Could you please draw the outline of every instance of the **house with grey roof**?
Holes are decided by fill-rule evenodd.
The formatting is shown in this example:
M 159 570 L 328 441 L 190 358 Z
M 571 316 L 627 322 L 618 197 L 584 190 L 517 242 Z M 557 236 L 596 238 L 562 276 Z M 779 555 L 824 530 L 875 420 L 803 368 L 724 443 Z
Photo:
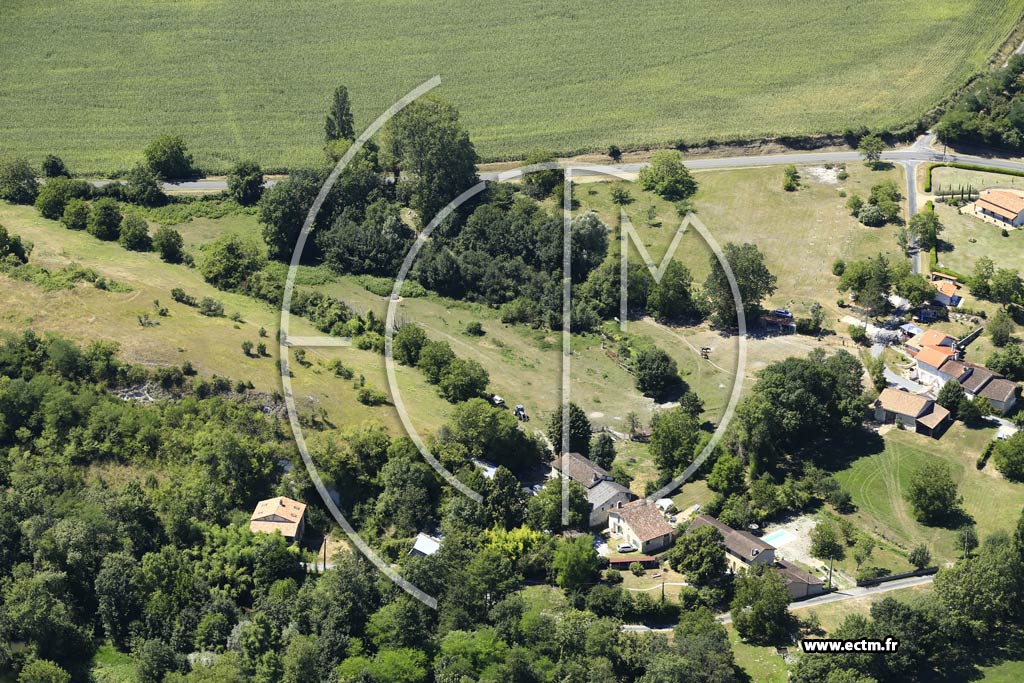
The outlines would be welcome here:
M 972 400 L 980 396 L 988 400 L 993 407 L 1002 414 L 1008 413 L 1014 406 L 1017 400 L 1017 384 L 997 373 L 980 365 L 964 361 L 958 362 L 955 366 L 951 365 L 951 361 L 947 361 L 939 370 L 946 371 L 949 364 L 948 375 L 959 375 L 957 378 L 968 397 Z
M 733 529 L 715 518 L 707 515 L 699 515 L 692 522 L 686 533 L 702 526 L 710 526 L 718 530 L 722 536 L 728 562 L 733 571 L 754 565 L 762 565 L 771 567 L 778 571 L 784 582 L 791 599 L 798 600 L 825 593 L 824 581 L 793 564 L 776 557 L 776 548 L 763 540 L 747 532 Z
M 629 489 L 614 481 L 612 475 L 606 470 L 579 453 L 569 453 L 558 456 L 552 463 L 551 477 L 565 477 L 580 484 L 585 489 L 591 508 L 589 523 L 591 527 L 604 526 L 608 521 L 609 510 L 630 501 L 635 497 Z

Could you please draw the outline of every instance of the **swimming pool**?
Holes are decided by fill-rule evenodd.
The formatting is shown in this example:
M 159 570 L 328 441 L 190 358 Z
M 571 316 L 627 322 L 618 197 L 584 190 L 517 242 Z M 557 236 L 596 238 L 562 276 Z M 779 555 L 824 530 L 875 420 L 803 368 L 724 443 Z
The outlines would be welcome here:
M 778 530 L 762 538 L 767 543 L 776 547 L 779 547 L 794 539 L 794 535 L 785 530 Z

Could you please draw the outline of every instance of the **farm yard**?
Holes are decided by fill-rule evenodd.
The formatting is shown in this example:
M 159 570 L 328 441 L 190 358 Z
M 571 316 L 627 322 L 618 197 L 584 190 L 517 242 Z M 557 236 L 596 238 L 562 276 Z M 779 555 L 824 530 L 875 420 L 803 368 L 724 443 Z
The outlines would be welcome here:
M 68 4 L 6 2 L 0 12 L 6 31 L 0 54 L 5 115 L 0 125 L 0 155 L 40 160 L 45 152 L 59 153 L 77 173 L 108 173 L 129 168 L 155 133 L 172 132 L 185 136 L 204 171 L 219 171 L 241 158 L 254 158 L 271 170 L 319 163 L 323 136 L 323 113 L 334 86 L 347 84 L 353 99 L 358 129 L 414 86 L 438 73 L 484 159 L 516 158 L 539 146 L 563 153 L 672 143 L 837 132 L 849 127 L 887 128 L 913 121 L 981 69 L 1007 39 L 1024 10 L 1024 0 L 912 1 L 899 3 L 791 2 L 772 4 L 770 12 L 751 12 L 747 6 L 704 0 L 684 4 L 650 1 L 631 6 L 627 17 L 619 6 L 590 0 L 556 7 L 540 2 L 387 2 L 254 4 L 238 2 L 171 4 L 151 0 L 123 5 L 94 0 L 81 0 Z

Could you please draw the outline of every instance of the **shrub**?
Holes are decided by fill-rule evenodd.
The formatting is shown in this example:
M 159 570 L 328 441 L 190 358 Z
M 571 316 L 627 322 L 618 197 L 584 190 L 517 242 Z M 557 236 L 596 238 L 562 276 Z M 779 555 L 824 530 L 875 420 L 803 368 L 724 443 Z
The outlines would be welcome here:
M 25 159 L 17 159 L 0 164 L 0 198 L 14 204 L 21 204 L 28 205 L 34 202 L 39 192 L 39 184 L 31 167 Z
M 643 565 L 639 562 L 631 562 L 629 566 L 630 572 L 637 576 L 641 576 L 645 573 L 645 569 Z
M 152 240 L 149 235 L 146 221 L 138 215 L 129 215 L 122 223 L 118 240 L 121 245 L 125 248 L 132 251 L 150 251 L 152 248 Z
M 861 207 L 857 214 L 858 220 L 864 225 L 870 227 L 879 227 L 885 224 L 886 220 L 886 216 L 882 208 L 873 204 L 866 204 Z
M 167 199 L 161 188 L 160 181 L 156 174 L 143 164 L 138 164 L 126 175 L 124 184 L 122 188 L 122 197 L 126 201 L 148 207 L 156 207 L 165 204 Z
M 327 369 L 333 372 L 337 377 L 348 380 L 354 378 L 354 371 L 344 365 L 340 359 L 333 359 L 326 365 Z
M 221 302 L 210 297 L 204 297 L 199 303 L 199 310 L 201 314 L 210 317 L 224 317 L 224 307 Z
M 607 154 L 612 160 L 617 162 L 621 159 L 622 153 L 620 148 L 617 145 L 613 144 L 608 147 Z
M 201 267 L 202 273 L 205 279 L 219 289 L 231 291 L 237 289 L 251 276 L 262 268 L 266 260 L 257 246 L 248 240 L 236 235 L 227 235 L 208 245 Z
M 610 194 L 612 202 L 617 205 L 622 206 L 632 203 L 633 199 L 629 191 L 622 187 L 617 186 L 612 188 Z
M 857 217 L 864 204 L 864 200 L 856 193 L 851 194 L 846 203 L 846 207 L 853 216 Z
M 678 152 L 665 150 L 654 153 L 651 164 L 640 171 L 638 181 L 642 188 L 653 192 L 670 201 L 679 201 L 690 197 L 697 191 L 697 183 L 683 163 Z
M 388 396 L 384 392 L 365 386 L 357 391 L 357 400 L 364 405 L 373 406 L 383 405 L 388 403 Z
M 867 332 L 865 327 L 857 324 L 851 324 L 848 329 L 849 335 L 854 342 L 858 344 L 865 344 L 868 340 Z
M 174 301 L 189 306 L 196 306 L 197 301 L 196 301 L 195 297 L 189 295 L 181 288 L 173 288 L 171 291 L 171 296 Z
M 845 261 L 842 259 L 838 259 L 833 263 L 832 270 L 832 274 L 838 277 L 842 276 L 845 271 L 846 267 Z
M 72 199 L 67 202 L 61 217 L 61 223 L 67 228 L 73 230 L 85 230 L 88 225 L 91 213 L 89 203 L 82 199 Z
M 466 325 L 465 332 L 472 336 L 483 336 L 485 333 L 481 323 L 478 321 L 471 321 Z
M 94 202 L 87 229 L 90 234 L 99 239 L 107 241 L 113 241 L 118 239 L 121 224 L 123 217 L 117 202 L 110 198 L 103 198 Z
M 43 217 L 53 220 L 57 220 L 61 218 L 69 201 L 76 199 L 88 199 L 92 193 L 92 188 L 88 183 L 82 180 L 73 180 L 65 178 L 56 178 L 50 180 L 40 189 L 35 201 L 35 207 Z
M 43 161 L 41 169 L 44 177 L 49 178 L 66 177 L 70 177 L 71 175 L 61 158 L 52 154 L 47 154 Z
M 159 227 L 155 233 L 152 240 L 152 245 L 160 255 L 162 260 L 169 263 L 181 263 L 184 259 L 184 242 L 182 236 L 177 230 L 167 227 Z

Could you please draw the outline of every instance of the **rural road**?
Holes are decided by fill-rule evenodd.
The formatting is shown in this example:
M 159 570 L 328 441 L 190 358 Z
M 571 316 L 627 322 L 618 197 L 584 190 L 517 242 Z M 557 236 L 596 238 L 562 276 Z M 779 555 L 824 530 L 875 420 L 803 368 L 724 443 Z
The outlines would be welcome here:
M 908 200 L 912 212 L 916 212 L 916 184 L 910 171 L 922 162 L 954 162 L 984 165 L 997 168 L 1024 172 L 1024 162 L 992 157 L 937 152 L 930 147 L 935 135 L 923 135 L 911 146 L 891 150 L 883 153 L 882 160 L 902 164 L 908 171 Z M 691 169 L 722 169 L 792 164 L 797 165 L 856 162 L 861 159 L 859 153 L 852 151 L 842 152 L 802 152 L 714 158 L 683 159 L 684 164 Z M 170 192 L 214 192 L 228 189 L 224 179 L 202 179 L 163 184 L 163 190 Z M 608 166 L 620 172 L 635 173 L 645 167 L 648 163 L 626 163 Z M 496 180 L 508 170 L 499 172 L 487 172 L 479 174 L 481 180 Z M 573 175 L 597 175 L 597 171 L 576 170 Z M 111 180 L 94 180 L 93 184 L 99 186 L 108 184 Z M 277 179 L 268 179 L 265 184 L 268 188 L 277 183 Z
M 872 587 L 858 587 L 846 591 L 830 593 L 791 604 L 789 610 L 808 608 L 836 602 L 859 599 L 907 588 L 926 585 L 932 583 L 934 575 L 923 576 L 897 580 Z M 620 627 L 623 632 L 671 632 L 674 627 L 670 626 L 662 626 L 650 627 L 640 624 L 626 624 Z M 725 624 L 731 623 L 731 615 L 726 612 L 717 616 L 719 622 Z

